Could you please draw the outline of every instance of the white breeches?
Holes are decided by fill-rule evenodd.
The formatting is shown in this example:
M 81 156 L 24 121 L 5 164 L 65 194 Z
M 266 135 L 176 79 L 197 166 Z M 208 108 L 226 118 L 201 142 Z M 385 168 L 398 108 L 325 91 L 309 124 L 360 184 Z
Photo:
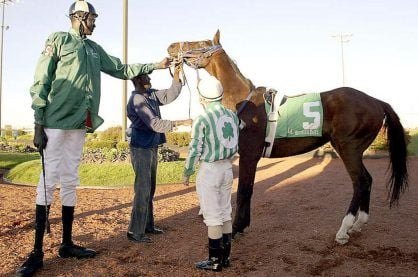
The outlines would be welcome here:
M 196 188 L 200 203 L 201 210 L 204 218 L 204 223 L 208 226 L 216 226 L 223 225 L 223 223 L 231 220 L 232 209 L 231 204 L 231 192 L 233 180 L 232 165 L 231 160 L 223 160 L 209 163 L 207 162 L 201 162 L 196 181 Z
M 57 184 L 61 184 L 60 195 L 62 206 L 75 206 L 77 198 L 76 193 L 76 186 L 78 186 L 80 182 L 78 174 L 78 170 L 81 158 L 83 146 L 85 141 L 86 130 L 82 129 L 68 130 L 44 128 L 48 139 L 47 145 L 44 151 L 45 175 L 47 205 L 50 205 L 53 201 L 53 195 Z M 41 205 L 45 205 L 45 199 L 44 180 L 42 170 L 37 188 L 36 204 Z

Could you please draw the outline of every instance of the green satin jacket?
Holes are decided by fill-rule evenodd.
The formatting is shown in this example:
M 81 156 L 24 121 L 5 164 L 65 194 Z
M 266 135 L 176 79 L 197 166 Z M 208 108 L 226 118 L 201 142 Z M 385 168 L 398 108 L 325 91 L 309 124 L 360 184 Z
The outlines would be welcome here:
M 72 29 L 68 32 L 58 32 L 50 35 L 37 65 L 33 84 L 30 89 L 35 117 L 35 123 L 42 125 L 47 128 L 60 129 L 86 129 L 86 119 L 89 111 L 92 126 L 87 128 L 87 132 L 94 132 L 104 121 L 99 115 L 101 71 L 119 79 L 131 79 L 140 74 L 150 74 L 154 69 L 154 64 L 134 64 L 128 65 L 124 64 L 117 58 L 107 54 L 100 45 L 88 39 L 82 39 L 76 30 Z

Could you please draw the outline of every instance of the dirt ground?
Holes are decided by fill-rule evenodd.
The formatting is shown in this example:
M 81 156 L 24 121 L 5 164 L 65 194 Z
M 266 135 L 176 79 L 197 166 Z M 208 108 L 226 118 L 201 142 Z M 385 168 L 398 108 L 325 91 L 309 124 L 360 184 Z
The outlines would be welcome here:
M 131 207 L 133 192 L 132 188 L 110 190 L 102 189 L 79 189 L 74 230 L 74 242 L 98 250 L 99 254 L 96 258 L 88 260 L 64 259 L 56 257 L 61 236 L 60 209 L 59 197 L 56 193 L 50 216 L 52 233 L 46 236 L 44 244 L 45 264 L 37 276 L 252 276 L 418 276 L 418 157 L 412 157 L 409 164 L 410 174 L 410 187 L 401 198 L 400 207 L 389 209 L 385 184 L 388 158 L 366 159 L 365 163 L 374 179 L 372 191 L 370 221 L 360 234 L 354 235 L 346 246 L 339 246 L 333 241 L 352 196 L 351 182 L 341 160 L 328 157 L 314 158 L 308 155 L 282 159 L 262 159 L 259 163 L 253 197 L 251 226 L 233 241 L 231 260 L 232 266 L 221 273 L 203 272 L 194 269 L 194 263 L 206 257 L 207 237 L 206 228 L 198 214 L 198 201 L 194 186 L 186 187 L 180 184 L 158 186 L 155 201 L 156 225 L 167 231 L 162 235 L 152 235 L 153 244 L 135 244 L 125 238 Z M 0 276 L 11 276 L 23 261 L 33 245 L 33 223 L 35 188 L 31 187 L 0 184 Z M 234 182 L 233 204 L 235 204 L 237 177 Z M 235 167 L 235 177 L 239 170 Z

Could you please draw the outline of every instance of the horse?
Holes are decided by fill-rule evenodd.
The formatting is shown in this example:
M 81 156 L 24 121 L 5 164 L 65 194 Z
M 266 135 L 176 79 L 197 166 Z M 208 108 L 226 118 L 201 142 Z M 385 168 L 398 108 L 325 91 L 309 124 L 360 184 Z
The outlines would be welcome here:
M 351 179 L 353 188 L 353 195 L 347 211 L 344 216 L 340 227 L 335 237 L 336 243 L 345 244 L 349 241 L 350 233 L 359 232 L 369 219 L 369 212 L 372 177 L 363 163 L 363 153 L 372 143 L 382 128 L 386 133 L 390 163 L 390 177 L 387 184 L 390 201 L 390 207 L 397 204 L 400 196 L 408 186 L 407 151 L 404 129 L 397 114 L 389 104 L 350 87 L 341 87 L 332 90 L 319 93 L 323 106 L 323 116 L 322 135 L 318 137 L 275 138 L 270 154 L 271 158 L 287 157 L 304 153 L 314 150 L 329 142 L 342 160 Z M 222 102 L 225 106 L 237 112 L 240 119 L 245 127 L 239 132 L 239 176 L 236 203 L 236 209 L 233 221 L 233 235 L 244 232 L 244 229 L 250 225 L 251 200 L 258 161 L 262 158 L 265 145 L 265 137 L 267 125 L 267 114 L 263 95 L 266 91 L 266 87 L 255 87 L 251 81 L 244 76 L 222 46 L 220 42 L 220 34 L 219 29 L 211 40 L 175 42 L 170 45 L 167 50 L 171 58 L 176 61 L 196 69 L 204 68 L 208 73 L 216 77 L 222 83 L 224 90 L 224 96 Z

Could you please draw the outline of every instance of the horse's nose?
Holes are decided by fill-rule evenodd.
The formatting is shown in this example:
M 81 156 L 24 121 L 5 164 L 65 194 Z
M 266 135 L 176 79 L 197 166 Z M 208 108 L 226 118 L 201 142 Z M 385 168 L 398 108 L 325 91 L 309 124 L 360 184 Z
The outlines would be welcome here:
M 178 51 L 177 43 L 172 43 L 167 49 L 167 51 L 170 56 L 174 56 Z

